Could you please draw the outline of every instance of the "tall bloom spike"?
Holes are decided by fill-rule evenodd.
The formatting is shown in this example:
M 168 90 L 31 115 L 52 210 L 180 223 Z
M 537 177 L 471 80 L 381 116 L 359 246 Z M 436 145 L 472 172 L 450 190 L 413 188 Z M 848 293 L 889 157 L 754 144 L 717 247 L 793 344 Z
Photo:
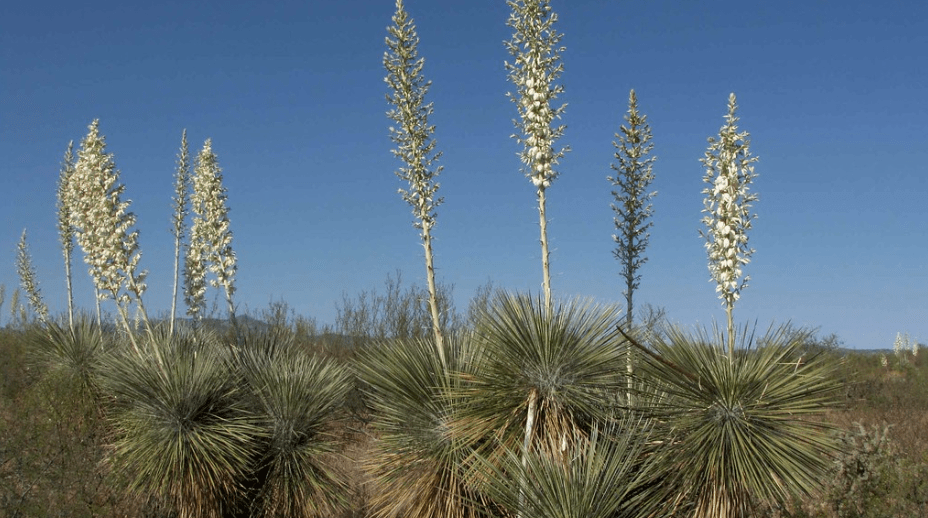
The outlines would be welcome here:
M 127 310 L 133 300 L 137 303 L 147 330 L 152 332 L 141 298 L 146 288 L 145 281 L 147 271 L 139 271 L 141 253 L 138 246 L 138 230 L 132 230 L 136 222 L 135 214 L 128 212 L 130 201 L 121 201 L 125 186 L 119 183 L 119 174 L 112 154 L 107 154 L 105 140 L 99 131 L 99 120 L 94 120 L 89 127 L 88 135 L 84 138 L 71 179 L 68 183 L 68 205 L 70 209 L 70 219 L 78 243 L 84 251 L 90 274 L 98 291 L 98 297 L 110 297 L 115 301 L 124 325 L 132 338 L 132 332 Z
M 648 261 L 644 253 L 649 243 L 649 230 L 653 223 L 650 219 L 653 213 L 652 198 L 657 195 L 657 191 L 650 191 L 649 187 L 654 178 L 652 167 L 657 157 L 651 155 L 654 146 L 647 116 L 639 113 L 635 91 L 631 90 L 629 96 L 629 109 L 624 118 L 627 124 L 620 127 L 621 133 L 615 135 L 619 142 L 612 142 L 616 150 L 614 155 L 618 163 L 610 165 L 617 175 L 607 178 L 617 190 L 611 191 L 616 203 L 612 204 L 616 234 L 612 235 L 616 246 L 613 252 L 622 265 L 621 274 L 625 280 L 626 314 L 626 325 L 631 326 L 633 318 L 633 293 L 639 286 L 641 276 L 638 270 Z
M 749 262 L 755 250 L 748 246 L 748 233 L 756 216 L 751 210 L 754 202 L 758 199 L 757 194 L 750 191 L 750 186 L 756 176 L 753 165 L 760 159 L 750 154 L 749 132 L 738 132 L 736 112 L 737 108 L 735 94 L 731 92 L 728 102 L 728 112 L 718 137 L 708 138 L 709 147 L 701 161 L 705 168 L 704 182 L 709 185 L 701 192 L 705 195 L 702 221 L 706 228 L 699 233 L 705 238 L 708 257 L 708 266 L 712 279 L 717 284 L 716 291 L 726 309 L 728 324 L 728 345 L 730 358 L 734 347 L 733 307 L 743 289 L 747 287 L 750 277 L 744 275 L 742 267 Z
M 68 194 L 69 188 L 68 184 L 75 168 L 75 159 L 73 151 L 73 140 L 68 145 L 61 167 L 58 180 L 56 206 L 58 211 L 57 228 L 64 257 L 66 281 L 68 316 L 69 327 L 73 328 L 74 323 L 73 308 L 72 277 L 71 268 L 74 245 L 74 231 L 70 219 L 70 210 Z
M 188 301 L 188 312 L 197 319 L 201 319 L 205 308 L 206 275 L 211 272 L 215 277 L 209 281 L 211 286 L 223 289 L 228 307 L 230 319 L 234 322 L 235 312 L 233 297 L 235 289 L 236 257 L 231 245 L 233 236 L 229 222 L 226 190 L 222 184 L 222 175 L 216 154 L 212 151 L 211 140 L 207 139 L 202 150 L 198 154 L 193 177 L 193 192 L 191 198 L 191 206 L 194 216 L 186 262 L 186 278 L 185 295 Z
M 516 106 L 520 119 L 513 121 L 518 133 L 512 136 L 523 148 L 520 154 L 524 172 L 530 179 L 537 190 L 542 253 L 543 281 L 546 308 L 552 309 L 545 192 L 559 174 L 555 167 L 568 150 L 569 146 L 555 151 L 554 142 L 563 136 L 566 126 L 553 124 L 556 118 L 560 118 L 566 108 L 566 104 L 554 109 L 551 105 L 565 89 L 557 81 L 564 70 L 560 55 L 566 48 L 559 45 L 563 35 L 556 31 L 554 25 L 559 17 L 552 11 L 549 0 L 508 0 L 507 5 L 512 9 L 507 25 L 514 30 L 512 39 L 504 44 L 515 61 L 504 63 L 510 80 L 517 90 L 506 94 Z
M 44 303 L 34 267 L 28 249 L 26 240 L 27 236 L 25 228 L 21 234 L 21 238 L 18 244 L 18 249 L 16 265 L 21 282 L 21 286 L 28 298 L 29 304 L 32 309 L 42 324 L 48 324 L 49 313 L 47 305 Z
M 169 332 L 173 336 L 175 320 L 179 278 L 180 255 L 183 242 L 186 236 L 186 219 L 189 214 L 190 196 L 190 163 L 187 140 L 186 130 L 183 130 L 181 148 L 177 158 L 177 167 L 175 175 L 175 194 L 173 198 L 172 233 L 175 240 L 174 275 L 174 279 L 171 303 L 171 310 Z
M 435 126 L 429 125 L 428 118 L 433 112 L 433 104 L 424 102 L 431 83 L 422 77 L 424 59 L 418 56 L 417 48 L 419 41 L 414 23 L 405 11 L 402 0 L 397 0 L 393 18 L 394 25 L 388 28 L 389 36 L 385 39 L 388 50 L 384 55 L 383 63 L 387 73 L 385 81 L 391 88 L 386 100 L 395 107 L 388 111 L 387 115 L 397 126 L 390 128 L 391 139 L 396 146 L 392 153 L 406 165 L 396 171 L 397 176 L 408 183 L 409 190 L 399 189 L 401 196 L 411 207 L 415 218 L 414 227 L 419 229 L 425 252 L 426 269 L 433 334 L 439 355 L 443 358 L 444 354 L 443 340 L 439 323 L 438 299 L 433 262 L 432 239 L 431 231 L 435 224 L 437 215 L 436 209 L 444 200 L 436 196 L 439 186 L 436 180 L 443 168 L 434 164 L 441 156 L 441 152 L 436 151 L 433 137 Z

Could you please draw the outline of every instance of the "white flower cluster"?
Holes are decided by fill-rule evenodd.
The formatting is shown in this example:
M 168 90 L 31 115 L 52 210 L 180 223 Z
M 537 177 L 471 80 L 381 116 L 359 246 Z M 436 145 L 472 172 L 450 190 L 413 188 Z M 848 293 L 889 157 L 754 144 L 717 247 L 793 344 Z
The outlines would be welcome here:
M 74 234 L 70 219 L 70 208 L 68 202 L 69 182 L 75 167 L 75 160 L 73 154 L 73 141 L 70 141 L 68 146 L 60 172 L 57 190 L 56 206 L 58 210 L 58 215 L 57 226 L 65 260 L 69 263 L 74 244 Z
M 190 244 L 187 251 L 185 277 L 185 297 L 188 302 L 188 313 L 195 318 L 201 318 L 205 307 L 206 276 L 208 272 L 215 274 L 215 278 L 210 280 L 210 285 L 224 290 L 231 314 L 233 309 L 232 296 L 235 290 L 236 257 L 231 245 L 233 237 L 228 216 L 227 197 L 226 190 L 222 184 L 222 175 L 217 159 L 211 148 L 211 140 L 207 139 L 203 148 L 198 155 L 193 177 L 193 192 L 191 198 L 191 205 L 194 215 L 193 224 L 190 231 Z
M 707 229 L 699 233 L 705 238 L 709 261 L 708 266 L 720 298 L 730 307 L 739 299 L 741 290 L 748 286 L 749 276 L 743 276 L 742 266 L 748 263 L 754 250 L 748 247 L 748 232 L 756 215 L 751 213 L 752 203 L 757 200 L 757 194 L 750 192 L 749 187 L 755 176 L 753 165 L 759 158 L 750 154 L 748 132 L 737 132 L 736 101 L 735 94 L 730 94 L 725 125 L 721 128 L 718 139 L 709 137 L 709 147 L 701 161 L 707 170 L 703 181 L 710 185 L 701 192 L 706 195 L 703 212 L 707 214 L 702 220 Z
M 390 37 L 386 38 L 387 49 L 382 60 L 388 75 L 384 79 L 390 88 L 387 100 L 393 107 L 386 115 L 397 124 L 389 128 L 391 139 L 397 147 L 391 152 L 406 165 L 399 168 L 396 173 L 399 178 L 408 182 L 409 189 L 398 189 L 399 194 L 411 207 L 415 218 L 414 227 L 422 230 L 423 237 L 434 224 L 437 216 L 436 209 L 444 200 L 435 196 L 440 186 L 436 181 L 443 168 L 434 164 L 443 154 L 435 149 L 436 143 L 433 137 L 435 126 L 428 123 L 428 118 L 433 112 L 433 104 L 424 101 L 432 82 L 425 81 L 422 75 L 425 60 L 418 56 L 417 48 L 419 41 L 415 26 L 404 9 L 401 1 L 397 1 L 397 12 L 393 17 L 394 25 L 387 28 Z
M 515 61 L 506 65 L 510 79 L 517 88 L 517 94 L 507 94 L 517 106 L 520 120 L 514 122 L 521 135 L 512 135 L 525 147 L 520 154 L 525 173 L 539 190 L 547 189 L 558 175 L 554 167 L 569 149 L 565 148 L 555 152 L 554 144 L 564 133 L 565 125 L 554 126 L 554 120 L 561 116 L 566 107 L 552 108 L 551 104 L 564 90 L 563 85 L 555 83 L 564 69 L 559 55 L 565 48 L 557 46 L 563 35 L 556 32 L 554 27 L 557 17 L 547 0 L 508 1 L 512 11 L 507 24 L 515 30 L 512 40 L 505 43 Z
M 913 340 L 908 333 L 903 334 L 898 332 L 894 342 L 894 353 L 901 362 L 905 360 L 905 354 L 907 350 L 912 352 L 913 359 L 918 356 L 918 340 Z
M 125 188 L 118 183 L 119 177 L 112 154 L 106 154 L 105 139 L 99 132 L 99 121 L 94 119 L 78 153 L 78 159 L 68 184 L 67 204 L 71 223 L 78 243 L 85 252 L 85 261 L 101 297 L 111 296 L 122 307 L 127 307 L 133 296 L 138 302 L 146 288 L 144 281 L 147 275 L 146 271 L 137 272 L 141 254 L 138 245 L 138 231 L 132 229 L 136 222 L 135 215 L 128 211 L 131 202 L 120 200 Z
M 32 264 L 26 241 L 27 234 L 24 228 L 18 245 L 18 249 L 16 265 L 21 282 L 22 288 L 28 296 L 29 304 L 42 323 L 47 323 L 49 315 L 48 308 L 42 298 L 35 270 Z

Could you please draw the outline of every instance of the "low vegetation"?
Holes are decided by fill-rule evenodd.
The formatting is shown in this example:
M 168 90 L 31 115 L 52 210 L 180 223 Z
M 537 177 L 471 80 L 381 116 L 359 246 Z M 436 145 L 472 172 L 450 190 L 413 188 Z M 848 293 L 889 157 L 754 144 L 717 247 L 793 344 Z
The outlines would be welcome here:
M 427 324 L 408 337 L 382 336 L 375 320 L 340 321 L 341 333 L 295 316 L 282 301 L 238 321 L 248 328 L 229 336 L 226 326 L 194 331 L 186 321 L 177 321 L 178 331 L 168 342 L 167 322 L 155 324 L 158 355 L 140 335 L 140 357 L 115 328 L 99 329 L 92 318 L 77 316 L 73 331 L 66 324 L 10 326 L 0 330 L 0 353 L 4 357 L 0 397 L 0 508 L 5 516 L 580 516 L 662 516 L 710 515 L 714 499 L 734 502 L 745 516 L 794 517 L 900 517 L 928 513 L 928 368 L 924 354 L 840 350 L 835 336 L 825 340 L 788 328 L 775 330 L 753 343 L 742 343 L 733 365 L 723 358 L 724 336 L 693 336 L 659 323 L 637 354 L 643 359 L 634 376 L 634 398 L 628 398 L 623 339 L 608 322 L 623 320 L 621 311 L 574 302 L 556 306 L 564 325 L 542 319 L 542 300 L 498 293 L 474 302 L 481 333 L 464 324 L 444 341 L 444 361 L 436 352 Z M 393 304 L 420 287 L 394 288 L 382 303 Z M 340 314 L 352 314 L 364 298 L 345 298 Z M 409 319 L 429 309 L 421 301 Z M 589 342 L 589 352 L 568 352 Z M 512 355 L 525 356 L 521 362 L 502 361 Z

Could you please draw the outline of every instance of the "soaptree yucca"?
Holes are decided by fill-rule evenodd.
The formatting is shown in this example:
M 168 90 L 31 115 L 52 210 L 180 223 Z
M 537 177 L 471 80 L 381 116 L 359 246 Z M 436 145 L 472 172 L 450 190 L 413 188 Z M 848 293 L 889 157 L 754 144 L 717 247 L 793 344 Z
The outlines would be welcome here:
M 248 402 L 247 386 L 209 333 L 190 334 L 182 332 L 169 335 L 158 329 L 153 343 L 143 343 L 141 354 L 129 354 L 121 350 L 108 357 L 101 369 L 101 384 L 116 405 L 111 415 L 114 428 L 113 466 L 124 471 L 133 490 L 162 497 L 184 517 L 224 517 L 235 509 L 243 494 L 245 481 L 259 452 L 257 446 L 265 434 Z
M 443 352 L 438 299 L 433 262 L 432 232 L 437 216 L 436 210 L 443 200 L 436 196 L 439 186 L 436 180 L 443 167 L 435 165 L 442 152 L 436 151 L 433 137 L 435 126 L 429 124 L 428 118 L 433 112 L 433 105 L 424 101 L 432 82 L 424 80 L 422 73 L 424 59 L 419 57 L 417 49 L 419 41 L 413 21 L 405 10 L 402 0 L 397 0 L 393 19 L 394 25 L 388 28 L 389 35 L 386 39 L 387 50 L 382 60 L 387 73 L 385 80 L 391 89 L 386 99 L 393 107 L 386 115 L 397 125 L 390 127 L 391 139 L 396 146 L 392 153 L 405 164 L 396 171 L 397 176 L 408 183 L 409 188 L 398 191 L 411 207 L 415 218 L 414 227 L 419 229 L 425 253 L 426 270 L 432 326 L 436 346 L 439 353 Z
M 512 9 L 507 24 L 514 31 L 512 39 L 505 44 L 513 59 L 512 63 L 506 62 L 505 67 L 516 91 L 506 94 L 516 105 L 519 119 L 513 121 L 518 132 L 512 136 L 523 148 L 520 154 L 523 171 L 537 189 L 543 274 L 543 286 L 546 310 L 550 311 L 552 306 L 546 208 L 546 191 L 559 174 L 555 167 L 569 148 L 555 149 L 555 143 L 564 133 L 565 125 L 555 125 L 555 119 L 562 115 L 567 105 L 552 108 L 552 104 L 564 90 L 563 85 L 557 82 L 564 69 L 559 55 L 565 49 L 559 45 L 563 35 L 558 33 L 554 26 L 559 17 L 552 11 L 549 0 L 508 0 L 507 5 Z
M 757 194 L 750 191 L 750 186 L 755 177 L 753 164 L 760 159 L 749 152 L 749 132 L 738 132 L 736 110 L 736 98 L 733 92 L 729 97 L 727 115 L 717 137 L 708 138 L 709 146 L 701 161 L 705 167 L 704 182 L 709 185 L 702 192 L 706 195 L 703 212 L 707 215 L 701 220 L 707 229 L 699 234 L 705 238 L 712 280 L 716 282 L 716 290 L 726 310 L 728 326 L 728 355 L 732 357 L 735 340 L 735 329 L 733 319 L 733 308 L 743 289 L 747 287 L 750 277 L 743 274 L 742 267 L 749 262 L 754 250 L 748 246 L 748 233 L 756 216 L 751 211 L 753 202 L 758 200 Z
M 672 505 L 672 499 L 661 482 L 660 464 L 650 447 L 653 437 L 649 420 L 628 415 L 620 420 L 594 427 L 590 434 L 574 438 L 575 448 L 571 455 L 563 457 L 537 450 L 524 457 L 509 449 L 501 463 L 492 463 L 483 458 L 477 460 L 478 467 L 485 475 L 478 486 L 511 515 L 526 518 L 611 518 L 663 516 L 660 512 Z
M 65 326 L 56 322 L 50 322 L 42 332 L 33 332 L 30 341 L 33 355 L 49 374 L 63 380 L 66 386 L 71 387 L 77 396 L 82 399 L 88 399 L 97 395 L 97 374 L 102 361 L 108 350 L 108 337 L 94 320 L 85 315 L 78 314 L 74 321 Z
M 467 484 L 464 467 L 472 449 L 458 437 L 451 433 L 449 425 L 455 417 L 455 392 L 461 385 L 461 374 L 470 372 L 475 364 L 475 351 L 469 348 L 469 342 L 450 335 L 443 341 L 444 355 L 438 355 L 434 344 L 427 340 L 417 339 L 383 341 L 365 352 L 359 370 L 367 398 L 373 411 L 372 428 L 375 437 L 369 466 L 375 489 L 372 505 L 376 516 L 387 518 L 411 517 L 420 518 L 474 518 L 491 515 L 488 502 Z
M 663 455 L 667 471 L 678 477 L 667 481 L 676 484 L 693 507 L 697 517 L 731 518 L 748 515 L 751 501 L 785 504 L 797 495 L 810 494 L 818 488 L 829 465 L 828 455 L 833 452 L 828 427 L 817 420 L 817 415 L 833 403 L 835 383 L 827 357 L 806 353 L 809 334 L 786 327 L 772 328 L 760 339 L 744 338 L 736 355 L 729 360 L 720 346 L 728 337 L 721 331 L 693 336 L 671 327 L 654 338 L 640 368 L 642 378 L 666 395 L 642 406 L 672 429 L 672 439 Z
M 452 426 L 456 433 L 472 442 L 491 446 L 493 450 L 485 452 L 490 459 L 499 458 L 505 449 L 521 451 L 525 455 L 556 443 L 564 451 L 573 438 L 588 431 L 593 423 L 612 416 L 618 389 L 625 385 L 622 370 L 624 358 L 616 325 L 621 319 L 618 308 L 574 300 L 556 305 L 549 314 L 541 300 L 530 296 L 500 293 L 477 321 L 473 346 L 482 352 L 479 361 L 459 390 L 461 405 Z
M 287 328 L 274 331 L 246 333 L 239 348 L 235 350 L 236 364 L 249 388 L 250 400 L 258 422 L 264 432 L 255 445 L 259 453 L 255 459 L 252 488 L 248 498 L 252 516 L 287 517 L 333 517 L 344 507 L 347 483 L 341 474 L 332 468 L 332 461 L 339 449 L 338 422 L 347 395 L 352 386 L 346 368 L 329 361 L 313 356 L 296 347 L 293 334 Z

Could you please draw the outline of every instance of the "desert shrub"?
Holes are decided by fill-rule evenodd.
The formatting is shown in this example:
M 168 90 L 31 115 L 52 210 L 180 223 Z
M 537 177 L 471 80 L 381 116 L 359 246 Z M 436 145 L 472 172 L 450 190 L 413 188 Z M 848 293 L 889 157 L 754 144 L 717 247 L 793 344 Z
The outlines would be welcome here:
M 0 505 L 4 516 L 108 516 L 137 515 L 141 509 L 120 490 L 115 476 L 103 463 L 108 437 L 108 425 L 99 400 L 88 390 L 86 365 L 82 360 L 72 364 L 61 360 L 86 358 L 82 355 L 49 358 L 38 346 L 52 346 L 47 329 L 35 327 L 22 332 L 0 331 L 0 354 L 4 359 L 1 366 L 4 391 L 0 395 Z M 80 350 L 97 346 L 98 342 L 80 343 L 73 340 L 82 336 L 78 333 L 70 335 L 68 344 L 57 344 L 58 350 Z
M 395 275 L 388 275 L 384 285 L 385 293 L 378 293 L 375 289 L 361 292 L 353 298 L 344 293 L 342 302 L 337 307 L 335 331 L 344 337 L 347 347 L 356 347 L 368 343 L 371 338 L 381 340 L 386 338 L 407 339 L 422 339 L 432 334 L 431 315 L 428 307 L 429 291 L 414 284 L 404 288 L 401 274 L 398 270 Z M 456 311 L 453 300 L 453 286 L 438 284 L 436 296 L 438 303 L 440 319 L 439 324 L 444 333 L 453 333 L 461 327 L 461 318 Z
M 835 465 L 826 492 L 829 507 L 838 518 L 890 518 L 912 516 L 924 516 L 928 508 L 928 465 L 911 463 L 900 455 L 891 438 L 889 425 L 865 427 L 862 423 L 855 423 L 855 429 L 839 432 L 840 452 L 835 460 Z

